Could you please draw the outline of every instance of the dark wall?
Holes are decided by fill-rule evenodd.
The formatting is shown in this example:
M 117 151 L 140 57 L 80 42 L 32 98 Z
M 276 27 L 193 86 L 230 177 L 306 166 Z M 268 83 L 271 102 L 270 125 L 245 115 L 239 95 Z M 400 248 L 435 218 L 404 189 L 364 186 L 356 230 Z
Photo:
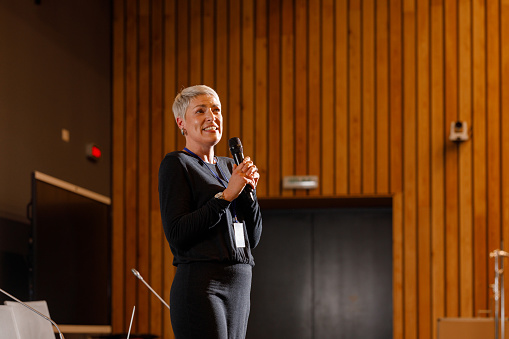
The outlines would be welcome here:
M 359 338 L 382 339 L 393 339 L 392 274 L 392 208 L 344 208 L 314 209 L 300 208 L 283 210 L 263 210 L 263 232 L 262 241 L 253 251 L 256 264 L 253 270 L 253 281 L 251 293 L 251 308 L 247 335 L 248 339 L 290 338 L 295 339 L 355 339 Z
M 28 300 L 29 296 L 29 246 L 28 241 L 30 234 L 30 224 L 0 218 L 0 288 L 22 300 Z M 10 298 L 0 293 L 0 306 L 6 300 L 10 300 Z
M 111 196 L 111 7 L 111 1 L 103 0 L 72 1 L 66 0 L 41 0 L 39 5 L 33 0 L 14 1 L 10 0 L 0 0 L 0 213 L 0 217 L 20 221 L 25 220 L 26 206 L 30 199 L 30 180 L 32 171 L 36 170 L 71 183 L 107 196 Z M 86 158 L 86 145 L 92 142 L 98 144 L 103 152 L 102 159 L 95 164 Z M 70 131 L 70 142 L 62 141 L 62 128 Z

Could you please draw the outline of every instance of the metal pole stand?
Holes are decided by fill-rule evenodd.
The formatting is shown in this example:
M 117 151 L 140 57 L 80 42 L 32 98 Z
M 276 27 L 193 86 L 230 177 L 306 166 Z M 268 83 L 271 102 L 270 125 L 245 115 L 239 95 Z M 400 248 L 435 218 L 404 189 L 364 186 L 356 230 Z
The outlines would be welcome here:
M 495 320 L 495 339 L 499 339 L 500 337 L 505 338 L 505 320 L 504 322 L 505 315 L 504 276 L 503 278 L 504 268 L 504 264 L 503 257 L 509 257 L 509 253 L 505 251 L 496 249 L 489 254 L 490 258 L 495 258 L 495 281 L 493 285 L 492 285 L 494 297 L 495 309 L 494 322 Z M 499 263 L 499 257 L 502 257 L 502 261 L 501 259 Z

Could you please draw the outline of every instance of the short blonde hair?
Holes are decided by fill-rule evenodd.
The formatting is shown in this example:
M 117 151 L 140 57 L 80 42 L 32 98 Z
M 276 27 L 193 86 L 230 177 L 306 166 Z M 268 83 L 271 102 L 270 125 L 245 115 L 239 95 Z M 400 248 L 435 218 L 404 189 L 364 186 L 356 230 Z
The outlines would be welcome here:
M 172 108 L 174 115 L 175 119 L 180 118 L 184 121 L 186 111 L 192 99 L 198 96 L 203 95 L 209 95 L 214 97 L 220 104 L 220 100 L 218 94 L 211 88 L 205 85 L 195 85 L 183 89 L 175 98 Z

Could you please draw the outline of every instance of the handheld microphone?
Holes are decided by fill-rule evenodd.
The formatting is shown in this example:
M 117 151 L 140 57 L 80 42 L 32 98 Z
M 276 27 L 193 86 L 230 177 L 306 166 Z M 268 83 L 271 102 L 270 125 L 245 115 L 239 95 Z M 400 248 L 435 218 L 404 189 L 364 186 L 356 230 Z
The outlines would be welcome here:
M 235 163 L 238 166 L 244 160 L 243 149 L 242 143 L 238 137 L 232 137 L 234 138 L 230 138 L 228 142 L 229 148 Z M 249 193 L 252 200 L 254 202 L 254 198 L 252 192 L 253 188 L 251 186 L 247 185 L 246 184 L 246 188 Z
M 229 148 L 233 157 L 234 161 L 237 166 L 244 160 L 243 149 L 242 143 L 238 137 L 234 137 L 234 138 L 229 139 L 228 144 L 229 144 Z
M 60 339 L 65 339 L 62 333 L 56 323 L 51 319 L 50 318 L 31 307 L 27 304 L 18 299 L 0 288 L 0 292 L 1 292 L 12 299 L 19 303 L 30 310 L 48 321 L 52 323 L 53 326 L 57 329 L 59 333 Z
M 150 291 L 152 291 L 167 308 L 170 309 L 170 306 L 154 291 L 150 285 L 146 282 L 145 281 L 141 275 L 136 269 L 132 268 L 132 273 L 139 279 L 148 287 Z

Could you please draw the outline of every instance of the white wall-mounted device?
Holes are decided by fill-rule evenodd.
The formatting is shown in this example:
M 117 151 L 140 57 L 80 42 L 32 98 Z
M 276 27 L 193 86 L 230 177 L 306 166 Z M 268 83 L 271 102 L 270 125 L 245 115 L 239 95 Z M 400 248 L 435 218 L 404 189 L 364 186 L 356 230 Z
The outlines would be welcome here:
M 454 121 L 452 122 L 451 122 L 449 139 L 452 141 L 456 142 L 460 142 L 469 140 L 468 130 L 466 121 Z
M 285 176 L 283 179 L 283 189 L 313 189 L 318 188 L 318 176 L 314 176 L 310 175 L 311 176 Z

